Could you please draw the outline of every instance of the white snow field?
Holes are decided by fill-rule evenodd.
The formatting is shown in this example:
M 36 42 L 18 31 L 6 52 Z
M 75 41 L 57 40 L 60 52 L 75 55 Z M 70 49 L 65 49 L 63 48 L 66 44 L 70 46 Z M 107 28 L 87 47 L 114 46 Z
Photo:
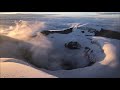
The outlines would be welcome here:
M 101 46 L 104 51 L 105 55 L 106 55 L 104 59 L 99 62 L 98 62 L 91 66 L 87 67 L 81 68 L 70 70 L 61 70 L 53 71 L 42 69 L 37 69 L 33 67 L 27 63 L 23 62 L 24 61 L 17 60 L 13 58 L 1 58 L 0 66 L 1 68 L 1 73 L 0 71 L 1 78 L 57 78 L 55 77 L 62 78 L 119 78 L 120 76 L 120 58 L 119 53 L 120 53 L 118 49 L 120 44 L 120 41 L 115 40 L 111 40 L 103 38 L 95 38 L 95 39 L 100 46 Z
M 12 58 L 1 58 L 2 63 L 1 61 L 0 64 L 0 78 L 55 78 L 55 76 L 49 74 L 44 72 L 41 70 L 36 69 L 31 66 L 27 63 L 26 63 L 23 61 Z
M 101 28 L 104 28 L 108 30 L 117 31 L 119 32 L 119 27 L 118 22 L 119 22 L 116 18 L 114 19 L 110 19 L 108 18 L 106 19 L 102 17 L 98 18 L 97 16 L 95 20 L 89 19 L 70 18 L 58 17 L 60 18 L 56 17 L 55 19 L 51 17 L 46 19 L 46 21 L 42 20 L 43 18 L 38 18 L 38 15 L 36 19 L 40 19 L 42 21 L 37 22 L 20 20 L 15 22 L 15 25 L 9 25 L 8 24 L 6 28 L 0 27 L 0 78 L 120 78 L 120 40 L 115 38 L 114 39 L 100 36 L 95 36 L 94 30 L 100 31 Z M 74 46 L 70 46 L 70 42 L 74 42 L 78 44 L 77 48 L 70 48 Z M 43 32 L 46 31 L 46 36 Z M 73 28 L 72 31 L 68 30 L 72 30 L 69 28 Z M 48 34 L 48 31 L 52 33 Z M 110 22 L 113 20 L 115 22 Z M 5 22 L 9 24 L 11 23 Z M 78 21 L 81 20 L 81 22 Z
M 93 65 L 89 67 L 81 68 L 73 70 L 64 70 L 49 72 L 50 73 L 56 76 L 60 77 L 64 78 L 62 77 L 66 78 L 68 77 L 71 78 L 81 78 L 79 77 L 84 78 L 119 78 L 120 76 L 120 54 L 119 56 L 120 50 L 119 51 L 120 47 L 119 49 L 120 45 L 120 41 L 116 40 L 111 40 L 104 38 L 100 38 L 100 37 L 96 39 L 95 37 L 97 43 L 101 46 L 104 51 L 105 55 L 106 55 L 104 59 L 99 62 L 98 62 Z

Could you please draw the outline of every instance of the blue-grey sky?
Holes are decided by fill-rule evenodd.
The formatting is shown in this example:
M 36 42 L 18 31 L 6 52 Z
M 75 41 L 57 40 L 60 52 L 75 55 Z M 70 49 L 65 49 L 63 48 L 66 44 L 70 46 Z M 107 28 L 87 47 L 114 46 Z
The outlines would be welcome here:
M 68 15 L 86 15 L 87 14 L 94 15 L 98 14 L 95 12 L 0 12 L 0 14 L 55 14 Z
M 80 15 L 89 14 L 93 15 L 100 14 L 111 14 L 109 13 L 114 14 L 112 13 L 116 14 L 120 14 L 120 12 L 0 12 L 0 14 L 19 14 L 17 13 L 22 14 L 82 14 Z
M 88 16 L 95 16 L 99 17 L 104 16 L 105 17 L 114 16 L 118 15 L 116 16 L 120 16 L 120 12 L 0 12 L 0 14 L 56 14 L 56 16 L 66 16 L 75 17 Z

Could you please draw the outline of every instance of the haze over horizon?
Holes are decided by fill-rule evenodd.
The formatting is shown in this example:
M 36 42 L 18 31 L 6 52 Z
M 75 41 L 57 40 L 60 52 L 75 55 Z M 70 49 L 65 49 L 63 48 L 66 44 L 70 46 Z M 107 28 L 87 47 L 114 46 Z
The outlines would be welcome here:
M 80 15 L 92 15 L 105 14 L 120 14 L 120 12 L 0 12 L 0 14 L 57 14 L 68 15 L 72 14 L 73 15 L 77 15 L 75 14 Z
M 28 14 L 41 15 L 51 15 L 55 17 L 105 17 L 109 18 L 114 17 L 120 17 L 120 12 L 0 12 L 0 15 L 8 14 L 9 15 L 13 15 L 26 14 L 27 15 Z

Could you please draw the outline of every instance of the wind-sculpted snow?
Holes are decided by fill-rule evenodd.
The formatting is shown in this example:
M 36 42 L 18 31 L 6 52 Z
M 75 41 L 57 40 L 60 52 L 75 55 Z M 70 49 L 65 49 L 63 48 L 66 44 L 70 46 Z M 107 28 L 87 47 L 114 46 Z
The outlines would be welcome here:
M 54 19 L 53 20 L 49 18 L 48 21 L 36 21 L 38 22 L 32 21 L 23 21 L 21 20 L 17 22 L 14 23 L 16 24 L 5 28 L 1 27 L 0 28 L 0 63 L 2 66 L 2 70 L 0 73 L 2 78 L 5 77 L 29 77 L 82 77 L 118 77 L 120 76 L 119 71 L 119 53 L 117 49 L 119 48 L 119 40 L 109 39 L 104 37 L 104 38 L 96 36 L 93 35 L 95 35 L 95 31 L 100 31 L 101 27 L 94 24 L 92 24 L 96 21 L 94 21 L 90 23 L 91 19 L 89 19 L 85 21 L 81 21 L 81 23 L 79 23 L 79 19 L 74 19 L 68 20 L 71 18 L 63 18 L 66 20 L 62 20 L 62 18 Z M 65 45 L 69 45 L 70 42 L 74 42 L 79 43 L 80 47 L 76 49 L 71 49 L 66 47 Z M 73 24 L 80 24 L 81 27 L 77 27 L 73 29 L 71 28 L 75 25 Z M 45 33 L 41 33 L 45 31 L 50 33 L 46 35 Z M 18 72 L 22 72 L 21 74 L 17 74 Z M 73 30 L 69 31 L 69 29 L 70 28 Z M 14 71 L 13 68 L 17 68 Z M 27 72 L 28 70 L 28 74 L 26 74 Z M 54 24 L 57 23 L 57 25 Z
M 120 58 L 119 53 L 120 50 L 116 50 L 119 48 L 120 42 L 120 41 L 119 41 L 112 39 L 112 40 L 104 38 L 98 37 L 99 38 L 94 37 L 94 42 L 98 43 L 102 48 L 104 51 L 106 55 L 106 56 L 102 61 L 98 62 L 91 66 L 90 67 L 80 68 L 72 70 L 67 70 L 51 71 L 43 69 L 39 69 L 39 70 L 34 67 L 31 66 L 25 62 L 11 58 L 1 58 L 0 61 L 1 59 L 0 65 L 1 63 L 1 73 L 0 71 L 1 78 L 16 78 L 14 77 L 21 78 L 25 78 L 23 77 L 31 78 L 29 77 L 36 78 L 53 78 L 57 77 L 62 78 L 119 78 L 120 76 L 120 71 L 119 73 L 120 67 Z M 19 73 L 20 72 L 22 73 Z
M 0 74 L 0 78 L 56 78 L 56 77 L 47 73 L 46 73 L 43 71 L 33 67 L 29 64 L 21 60 L 12 58 L 0 58 L 1 61 L 0 64 L 1 65 L 0 68 L 1 66 L 0 71 L 1 69 Z
M 50 70 L 72 69 L 78 68 L 82 68 L 87 66 L 90 65 L 91 62 L 96 62 L 96 60 L 95 58 L 99 57 L 99 55 L 95 55 L 96 53 L 100 53 L 100 48 L 96 49 L 96 51 L 92 50 L 87 50 L 84 48 L 88 47 L 93 48 L 91 47 L 93 46 L 97 48 L 99 46 L 93 45 L 90 46 L 90 40 L 88 40 L 83 34 L 82 36 L 81 30 L 78 30 L 70 31 L 70 33 L 64 33 L 66 34 L 60 33 L 61 34 L 54 33 L 47 36 L 44 36 L 41 32 L 40 34 L 40 29 L 43 28 L 44 24 L 45 23 L 37 23 L 31 24 L 27 22 L 23 21 L 19 21 L 15 26 L 5 34 L 3 33 L 1 36 L 1 40 L 0 53 L 2 57 L 12 58 L 16 58 L 25 60 L 30 63 L 40 68 L 44 68 Z M 80 43 L 81 47 L 80 49 L 75 50 L 71 50 L 67 48 L 65 48 L 64 44 L 69 42 L 71 41 L 76 41 Z M 62 31 L 62 32 L 66 32 L 67 30 Z M 102 59 L 104 56 L 103 54 Z M 99 60 L 101 60 L 100 57 Z M 60 31 L 55 31 L 58 32 Z M 69 31 L 69 28 L 68 30 Z M 9 53 L 10 52 L 12 53 Z M 95 57 L 96 56 L 98 57 Z
M 101 37 L 95 37 L 93 38 L 94 42 L 95 42 L 103 49 L 105 54 L 105 58 L 101 61 L 96 63 L 93 65 L 89 67 L 81 68 L 76 69 L 67 71 L 65 70 L 55 71 L 51 71 L 43 70 L 50 74 L 54 75 L 58 77 L 65 78 L 120 78 L 120 54 L 119 56 L 120 51 L 119 49 L 120 45 L 120 41 L 118 40 L 113 39 L 109 39 Z

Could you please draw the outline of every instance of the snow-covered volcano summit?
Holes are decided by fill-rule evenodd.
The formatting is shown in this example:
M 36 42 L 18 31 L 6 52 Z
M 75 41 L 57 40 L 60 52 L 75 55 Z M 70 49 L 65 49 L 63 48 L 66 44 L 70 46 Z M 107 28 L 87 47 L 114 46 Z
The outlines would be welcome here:
M 51 70 L 56 70 L 69 69 L 82 68 L 90 65 L 95 62 L 100 61 L 104 58 L 104 51 L 103 53 L 102 48 L 98 47 L 100 46 L 92 42 L 92 37 L 87 37 L 86 34 L 92 34 L 84 30 L 71 28 L 70 29 L 62 30 L 54 30 L 42 31 L 42 32 L 47 38 L 51 43 L 52 45 L 52 47 L 50 51 L 49 50 L 50 54 L 48 54 L 49 61 L 48 59 L 49 66 L 46 67 Z M 37 62 L 37 66 L 39 66 L 39 61 L 34 61 L 33 61 L 36 65 L 36 62 Z M 36 37 L 33 38 L 38 38 L 40 32 L 38 32 Z M 71 45 L 69 44 L 73 42 L 74 45 L 69 46 Z M 80 47 L 76 47 L 77 46 L 78 43 Z M 77 48 L 76 49 L 75 49 L 71 47 L 75 47 Z M 84 33 L 82 32 L 84 31 Z M 91 33 L 93 34 L 95 33 Z
M 16 25 L 8 27 L 7 29 L 1 28 L 0 29 L 0 62 L 1 68 L 0 77 L 13 77 L 11 78 L 17 77 L 21 78 L 26 77 L 36 77 L 34 78 L 40 77 L 44 78 L 45 77 L 49 77 L 53 78 L 54 77 L 64 78 L 75 77 L 73 78 L 80 77 L 114 77 L 120 77 L 120 62 L 119 49 L 120 45 L 119 36 L 120 35 L 119 30 L 116 29 L 120 27 L 119 26 L 114 30 L 107 28 L 108 29 L 104 28 L 109 24 L 105 22 L 103 26 L 101 25 L 99 21 L 94 23 L 91 22 L 91 24 L 85 22 L 81 20 L 83 24 L 79 24 L 78 19 L 76 24 L 71 22 L 74 22 L 74 19 L 69 20 L 69 18 L 66 19 L 68 20 L 62 20 L 66 22 L 64 24 L 60 18 L 61 25 L 58 20 L 57 18 L 58 21 L 53 23 L 54 22 L 47 21 L 50 23 L 40 22 L 35 22 L 35 24 L 32 22 L 22 21 L 16 22 Z M 54 26 L 51 25 L 54 24 Z M 45 27 L 48 26 L 47 28 Z M 61 28 L 56 28 L 59 27 Z

